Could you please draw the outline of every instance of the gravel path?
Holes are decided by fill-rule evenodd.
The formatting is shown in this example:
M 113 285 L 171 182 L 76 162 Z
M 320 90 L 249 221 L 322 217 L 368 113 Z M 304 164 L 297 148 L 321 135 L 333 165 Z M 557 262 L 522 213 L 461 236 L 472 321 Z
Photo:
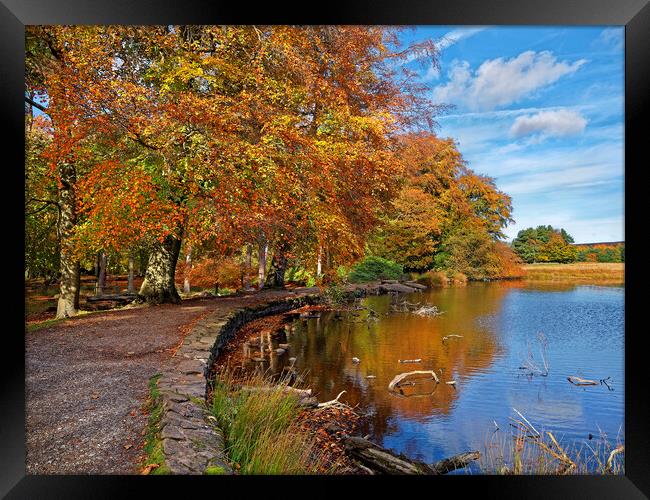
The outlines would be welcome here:
M 180 305 L 167 305 L 127 309 L 83 316 L 26 334 L 26 414 L 27 474 L 137 474 L 147 417 L 141 410 L 148 394 L 148 380 L 165 366 L 193 323 L 205 315 L 218 309 L 229 309 L 291 295 L 289 291 L 266 291 L 252 296 L 186 300 Z

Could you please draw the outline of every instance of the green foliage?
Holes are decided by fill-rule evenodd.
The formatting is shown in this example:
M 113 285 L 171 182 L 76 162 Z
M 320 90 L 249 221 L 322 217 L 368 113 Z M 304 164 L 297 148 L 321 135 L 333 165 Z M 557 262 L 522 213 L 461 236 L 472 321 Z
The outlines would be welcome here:
M 55 278 L 59 271 L 59 258 L 60 246 L 57 232 L 58 210 L 56 185 L 51 176 L 49 167 L 41 155 L 51 141 L 50 136 L 45 127 L 42 120 L 28 118 L 28 125 L 25 138 L 25 268 L 27 277 L 45 277 L 51 279 Z
M 210 466 L 208 467 L 207 467 L 204 473 L 207 475 L 222 475 L 226 474 L 226 472 L 223 467 L 217 466 Z
M 315 277 L 313 272 L 309 271 L 303 267 L 298 266 L 288 267 L 285 278 L 285 282 L 294 282 L 304 286 L 310 287 L 314 286 L 316 282 Z
M 579 251 L 571 244 L 575 241 L 563 228 L 558 230 L 549 225 L 547 226 L 540 225 L 536 228 L 528 228 L 520 231 L 512 243 L 513 248 L 523 261 L 527 263 L 542 262 L 555 262 L 564 263 L 575 262 L 579 257 Z
M 347 295 L 344 288 L 339 284 L 335 282 L 331 282 L 327 287 L 323 293 L 325 300 L 329 305 L 334 307 L 343 305 L 347 299 Z
M 370 256 L 365 258 L 354 266 L 348 277 L 349 281 L 356 283 L 360 283 L 384 279 L 400 279 L 404 273 L 403 267 L 399 264 L 393 261 L 379 257 L 374 256 Z

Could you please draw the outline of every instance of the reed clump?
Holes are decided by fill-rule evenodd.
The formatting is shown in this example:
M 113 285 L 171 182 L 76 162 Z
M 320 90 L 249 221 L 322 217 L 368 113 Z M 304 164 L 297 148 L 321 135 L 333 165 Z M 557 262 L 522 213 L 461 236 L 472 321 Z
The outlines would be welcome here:
M 244 379 L 238 378 L 236 384 L 230 371 L 225 371 L 214 384 L 212 395 L 212 413 L 224 432 L 226 444 L 226 451 L 234 467 L 241 474 L 314 474 L 323 470 L 323 455 L 316 447 L 313 439 L 298 427 L 297 421 L 299 414 L 303 411 L 296 396 L 290 392 L 285 390 L 288 384 L 285 380 L 274 382 L 263 375 L 253 374 Z M 253 388 L 261 390 L 247 390 Z
M 581 475 L 585 474 L 620 475 L 625 474 L 624 457 L 624 447 L 620 433 L 613 442 L 603 433 L 588 440 L 565 444 L 550 431 L 539 431 L 519 413 L 517 418 L 511 418 L 512 422 L 509 426 L 510 432 L 495 428 L 486 442 L 485 451 L 481 456 L 480 468 L 482 473 L 504 475 Z

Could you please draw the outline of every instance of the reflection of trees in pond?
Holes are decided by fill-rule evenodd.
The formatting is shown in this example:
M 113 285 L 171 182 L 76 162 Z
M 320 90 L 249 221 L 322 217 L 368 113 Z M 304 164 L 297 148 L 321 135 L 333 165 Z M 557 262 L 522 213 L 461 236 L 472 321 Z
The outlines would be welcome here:
M 512 286 L 486 285 L 481 284 L 458 288 L 438 289 L 398 298 L 437 306 L 444 314 L 436 318 L 422 317 L 407 313 L 390 313 L 391 296 L 368 297 L 363 303 L 377 314 L 365 310 L 344 313 L 339 321 L 333 313 L 324 313 L 320 319 L 299 320 L 291 337 L 291 356 L 297 356 L 296 368 L 300 371 L 308 370 L 307 381 L 321 400 L 333 399 L 342 389 L 347 391 L 343 399 L 350 405 L 359 404 L 371 414 L 371 429 L 376 438 L 388 432 L 391 420 L 397 415 L 422 422 L 432 415 L 449 413 L 463 386 L 463 380 L 487 370 L 501 350 L 493 331 L 477 324 L 476 318 L 496 313 L 504 296 Z M 402 397 L 390 393 L 386 388 L 394 376 L 401 372 L 434 369 L 442 381 L 432 394 L 421 397 Z M 405 388 L 405 395 L 431 392 L 430 383 L 419 381 L 415 387 Z M 422 358 L 422 363 L 402 364 L 398 360 Z M 456 388 L 444 383 L 450 380 L 457 380 Z M 442 339 L 451 334 L 463 335 L 459 338 Z M 359 364 L 352 363 L 352 356 L 362 360 Z M 368 380 L 367 375 L 377 377 Z

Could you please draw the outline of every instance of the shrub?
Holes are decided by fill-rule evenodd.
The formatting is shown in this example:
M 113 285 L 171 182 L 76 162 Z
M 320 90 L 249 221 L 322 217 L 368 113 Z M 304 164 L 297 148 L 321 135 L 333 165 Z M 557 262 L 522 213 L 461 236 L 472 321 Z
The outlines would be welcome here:
M 339 284 L 335 282 L 331 282 L 323 292 L 323 296 L 328 304 L 333 307 L 339 307 L 343 305 L 347 301 L 345 289 Z
M 313 272 L 307 270 L 301 267 L 291 267 L 287 272 L 285 279 L 286 283 L 292 283 L 299 286 L 306 286 L 310 287 L 315 285 L 316 281 Z
M 447 276 L 444 272 L 438 271 L 427 271 L 421 275 L 417 278 L 417 282 L 429 287 L 441 287 L 448 286 L 449 280 Z
M 468 281 L 468 277 L 464 274 L 460 272 L 454 272 L 449 278 L 452 284 L 456 286 L 462 286 L 466 285 Z
M 359 283 L 384 279 L 400 279 L 404 272 L 401 265 L 390 260 L 379 257 L 370 256 L 355 265 L 348 276 L 349 281 L 355 283 Z
M 218 258 L 204 257 L 206 258 L 197 259 L 193 264 L 190 275 L 190 279 L 192 287 L 205 288 L 210 288 L 214 287 L 215 283 L 219 283 L 219 288 L 225 288 L 238 289 L 241 285 L 242 274 L 244 269 L 240 263 L 234 258 L 228 257 L 222 258 Z M 179 265 L 177 269 L 176 280 L 179 284 L 183 282 L 185 269 L 185 265 Z

